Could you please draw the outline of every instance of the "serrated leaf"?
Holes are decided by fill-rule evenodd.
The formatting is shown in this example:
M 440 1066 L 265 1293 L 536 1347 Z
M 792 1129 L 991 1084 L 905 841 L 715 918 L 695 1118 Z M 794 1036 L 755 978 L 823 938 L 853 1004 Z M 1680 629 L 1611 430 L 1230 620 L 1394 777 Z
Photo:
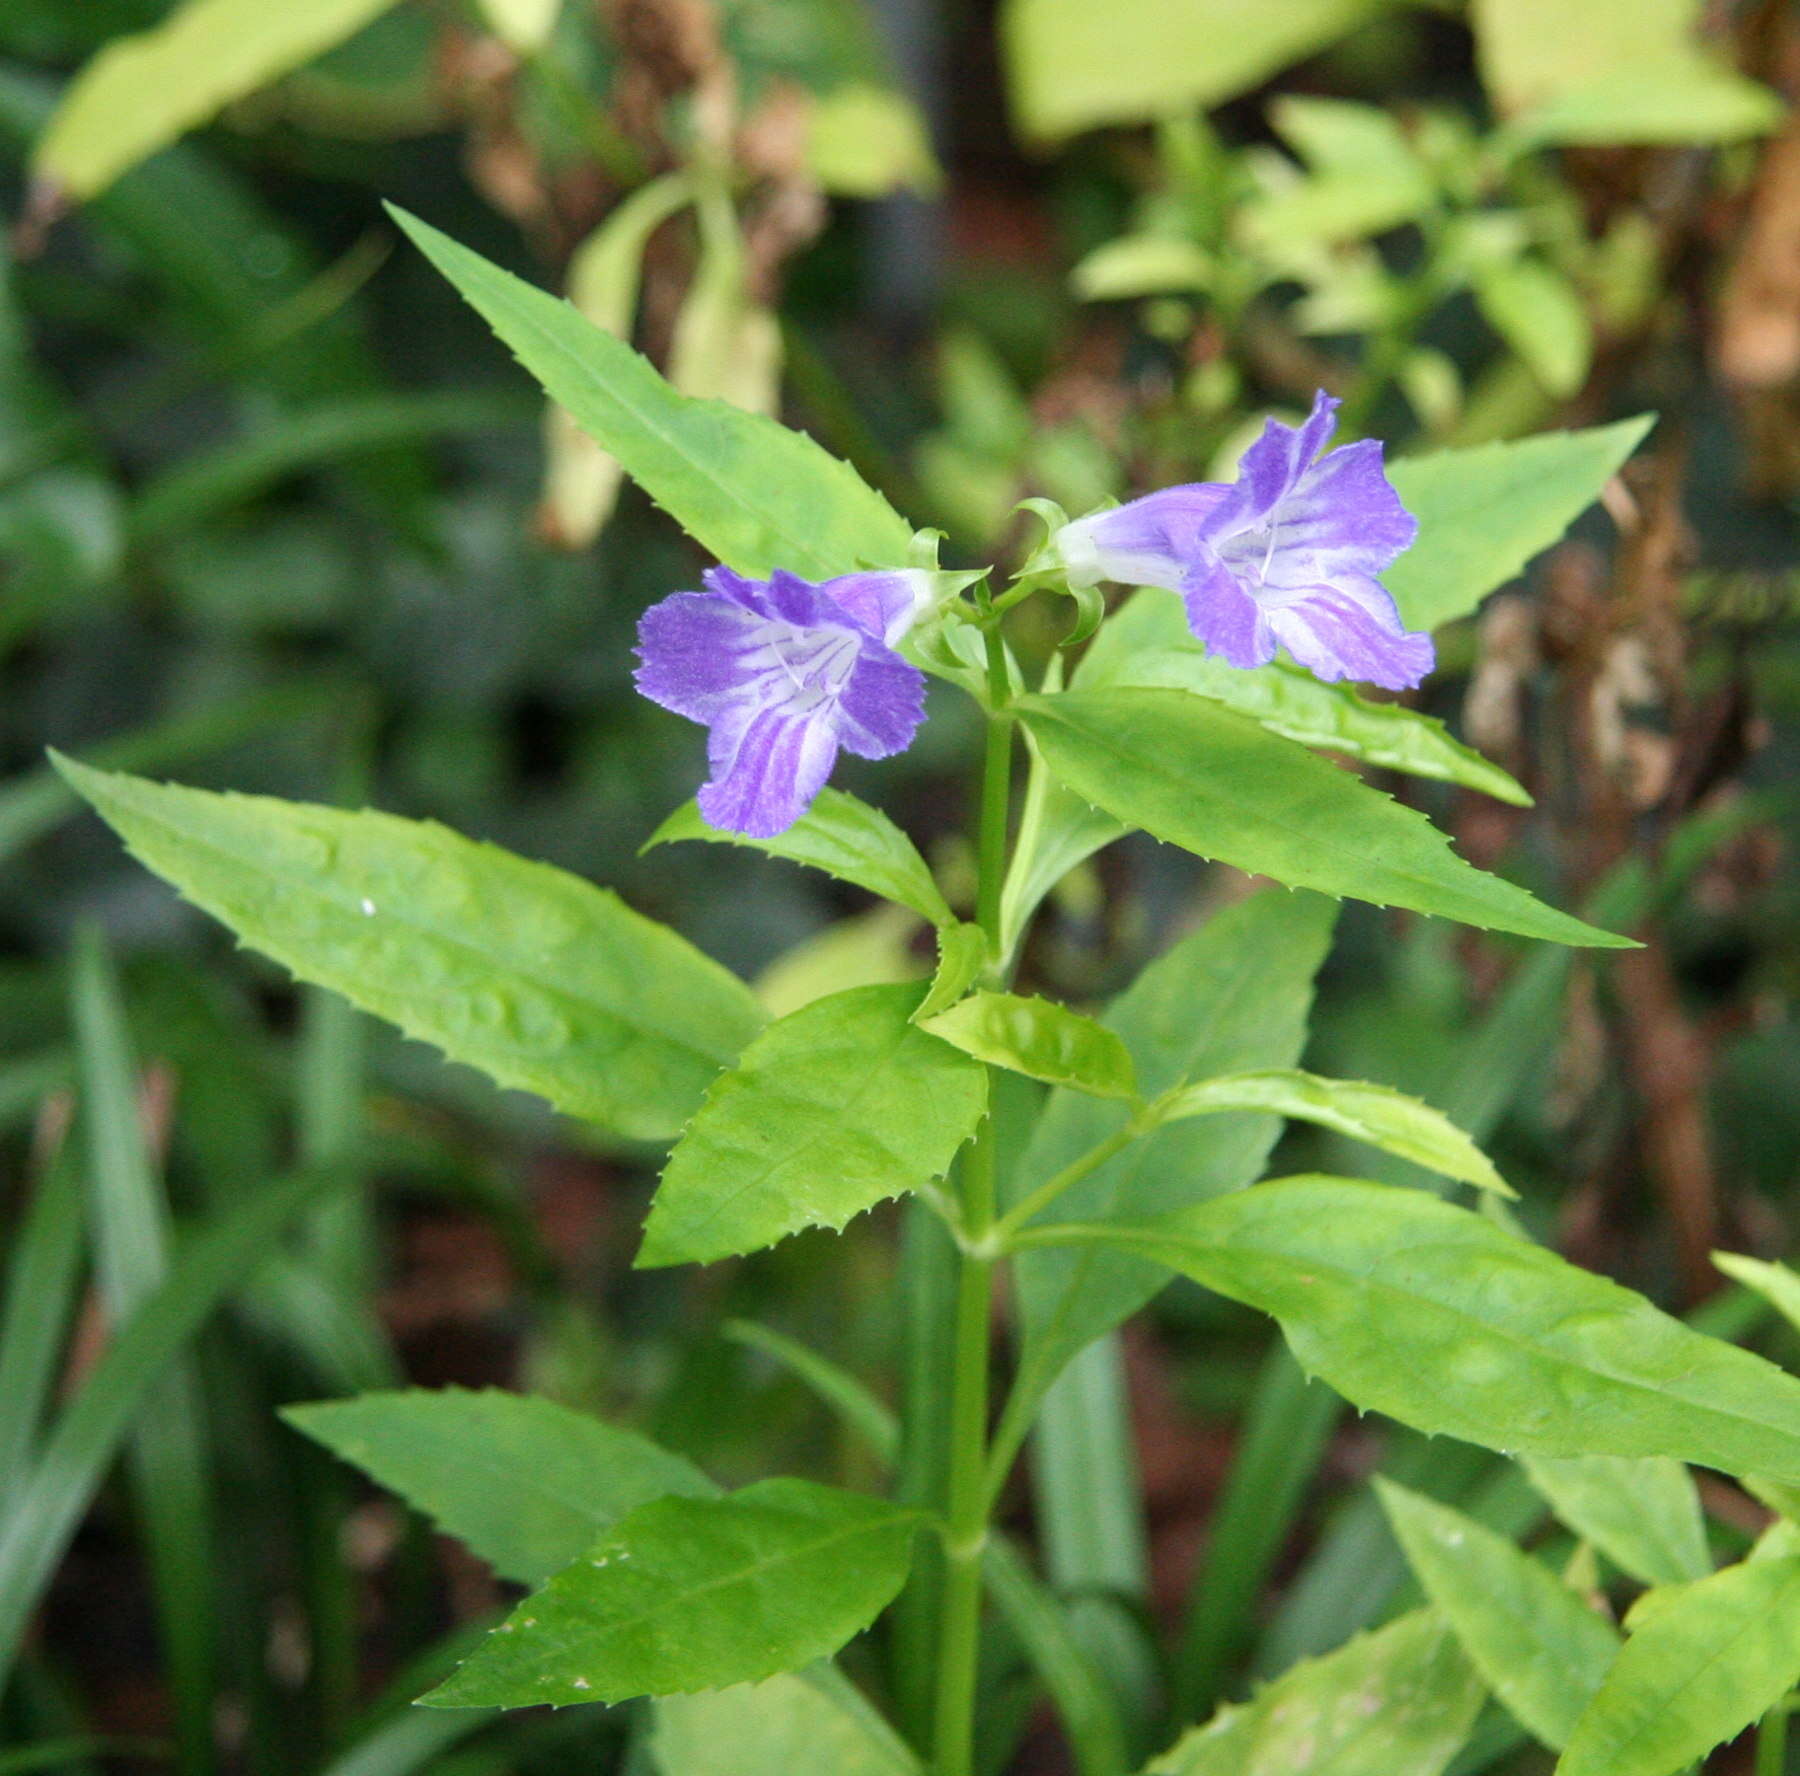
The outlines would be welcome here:
M 310 0 L 300 5 L 270 5 L 267 0 L 188 0 L 155 28 L 112 40 L 73 80 L 33 154 L 33 175 L 79 201 L 99 195 L 122 174 L 239 99 L 315 58 L 391 8 L 396 0 Z
M 1341 1178 L 1300 1175 L 1217 1199 L 1152 1225 L 1057 1228 L 1056 1237 L 1089 1239 L 1135 1252 L 1277 1318 L 1298 1360 L 1361 1409 L 1383 1412 L 1429 1434 L 1446 1434 L 1506 1453 L 1666 1456 L 1732 1472 L 1800 1478 L 1800 1382 L 1748 1352 L 1693 1332 L 1637 1295 L 1495 1225 L 1488 1218 L 1419 1192 Z
M 912 529 L 846 464 L 830 456 L 811 438 L 717 401 L 696 400 L 679 393 L 627 344 L 584 321 L 570 306 L 514 277 L 422 222 L 396 209 L 396 221 L 478 311 L 536 379 L 705 549 L 741 573 L 764 578 L 776 565 L 815 580 L 846 573 L 865 563 L 896 566 L 909 560 Z
M 1102 1020 L 1126 1042 L 1142 1091 L 1156 1093 L 1198 1074 L 1295 1062 L 1305 1043 L 1314 976 L 1329 947 L 1337 909 L 1322 897 L 1264 892 L 1227 907 L 1148 966 Z M 1273 1115 L 1230 1115 L 1173 1124 L 1136 1141 L 1059 1198 L 1047 1213 L 1055 1220 L 1141 1220 L 1248 1185 L 1259 1175 L 1281 1126 Z M 1126 1252 L 1091 1245 L 1075 1250 L 1021 1250 L 1014 1263 L 1026 1351 L 1007 1416 L 1011 1434 L 1020 1436 L 1042 1391 L 1075 1353 L 1144 1305 L 1168 1280 L 1162 1267 Z M 1129 1113 L 1125 1105 L 1059 1090 L 1048 1099 L 1010 1181 L 1008 1196 L 1016 1202 L 1121 1130 Z
M 1440 722 L 1398 703 L 1372 703 L 1344 684 L 1328 684 L 1285 662 L 1243 672 L 1208 654 L 1189 632 L 1180 602 L 1151 588 L 1138 593 L 1108 620 L 1076 673 L 1075 686 L 1085 690 L 1119 687 L 1180 689 L 1223 703 L 1289 739 L 1416 776 L 1464 785 L 1514 805 L 1531 806 L 1531 797 L 1508 773 L 1452 737 Z
M 1389 464 L 1388 477 L 1420 527 L 1416 542 L 1382 576 L 1410 628 L 1430 630 L 1471 612 L 1488 594 L 1517 576 L 1531 559 L 1559 540 L 1573 520 L 1595 501 L 1655 422 L 1646 414 L 1607 426 L 1438 452 Z
M 1693 1479 L 1682 1464 L 1673 1460 L 1586 1455 L 1565 1457 L 1526 1457 L 1525 1473 L 1565 1524 L 1596 1547 L 1626 1573 L 1648 1584 L 1678 1583 L 1705 1576 L 1712 1568 L 1701 1505 Z
M 847 1681 L 827 1667 L 780 1675 L 758 1684 L 663 1700 L 657 1704 L 652 1748 L 662 1776 L 919 1776 L 920 1764 L 892 1729 Z
M 1320 1658 L 1298 1664 L 1242 1705 L 1227 1706 L 1149 1765 L 1143 1776 L 1439 1776 L 1466 1738 L 1481 1704 L 1484 1690 L 1449 1629 L 1435 1612 L 1421 1609 Z
M 639 1435 L 545 1399 L 491 1390 L 417 1389 L 285 1407 L 287 1421 L 406 1500 L 511 1580 L 538 1585 L 581 1555 L 602 1531 L 642 1504 L 666 1495 L 712 1496 L 718 1488 L 692 1464 Z
M 915 1023 L 923 1023 L 961 1000 L 988 966 L 991 958 L 986 932 L 978 925 L 958 921 L 938 929 L 939 962 L 926 996 L 912 1016 Z
M 1725 1274 L 1759 1294 L 1796 1328 L 1800 1330 L 1800 1274 L 1784 1264 L 1764 1262 L 1742 1254 L 1716 1252 L 1712 1254 L 1714 1265 Z
M 445 1683 L 421 1700 L 439 1707 L 512 1707 L 605 1701 L 696 1692 L 762 1680 L 826 1657 L 872 1622 L 905 1581 L 920 1515 L 886 1501 L 798 1479 L 775 1479 L 714 1499 L 666 1497 L 638 1507 L 518 1608 Z
M 1267 1069 L 1216 1076 L 1181 1088 L 1159 1099 L 1155 1108 L 1159 1122 L 1227 1111 L 1262 1111 L 1315 1124 L 1376 1147 L 1446 1176 L 1507 1197 L 1517 1196 L 1468 1136 L 1434 1108 L 1390 1088 L 1366 1082 L 1325 1078 L 1295 1069 Z
M 1046 1082 L 1102 1097 L 1131 1100 L 1136 1097 L 1135 1070 L 1124 1041 L 1102 1025 L 1053 1001 L 1007 993 L 978 992 L 921 1025 L 934 1035 L 982 1061 Z
M 1375 1482 L 1383 1507 L 1413 1571 L 1430 1600 L 1452 1624 L 1470 1660 L 1509 1711 L 1544 1744 L 1559 1749 L 1610 1669 L 1621 1637 L 1558 1576 L 1487 1527 L 1452 1508 L 1377 1476 Z
M 1800 1556 L 1753 1558 L 1698 1581 L 1645 1593 L 1627 1625 L 1631 1631 L 1608 1677 L 1580 1719 L 1557 1766 L 1557 1776 L 1670 1776 L 1733 1736 L 1783 1698 L 1800 1678 Z
M 1177 691 L 1120 689 L 1025 697 L 1015 705 L 1054 771 L 1068 787 L 1118 818 L 1188 850 L 1285 883 L 1568 944 L 1629 948 L 1630 942 L 1546 906 L 1524 890 L 1462 861 L 1428 820 L 1310 752 L 1217 703 Z
M 840 1228 L 854 1216 L 942 1176 L 986 1109 L 986 1073 L 978 1063 L 909 1022 L 922 994 L 917 986 L 903 983 L 858 988 L 821 998 L 773 1024 L 744 1050 L 737 1066 L 718 1079 L 672 1154 L 654 1199 L 637 1263 L 641 1266 L 710 1261 L 759 1249 L 808 1226 Z
M 118 831 L 137 858 L 294 975 L 326 987 L 506 1085 L 538 1093 L 559 1109 L 645 1140 L 665 1138 L 681 1127 L 711 1081 L 753 1035 L 762 1018 L 749 989 L 674 933 L 630 909 L 614 895 L 564 872 L 461 837 L 437 825 L 383 814 L 155 784 L 57 759 L 63 777 Z
M 702 840 L 739 845 L 815 868 L 909 908 L 939 928 L 957 922 L 926 863 L 909 838 L 885 814 L 850 795 L 827 786 L 794 825 L 772 837 L 760 840 L 709 825 L 691 800 L 669 816 L 641 849 L 681 840 Z

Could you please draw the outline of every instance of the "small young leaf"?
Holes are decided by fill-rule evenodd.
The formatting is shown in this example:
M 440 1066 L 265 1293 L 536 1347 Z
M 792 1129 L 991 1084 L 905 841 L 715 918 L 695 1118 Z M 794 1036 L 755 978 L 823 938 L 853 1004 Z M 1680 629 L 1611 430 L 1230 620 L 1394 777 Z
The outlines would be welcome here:
M 1046 767 L 1036 748 L 1032 746 L 1029 774 L 1012 860 L 1003 888 L 1001 910 L 1001 950 L 1008 959 L 1015 954 L 1028 924 L 1047 895 L 1088 857 L 1126 834 L 1126 826 L 1063 786 Z
M 1330 1079 L 1293 1069 L 1265 1069 L 1219 1076 L 1177 1089 L 1159 1099 L 1154 1107 L 1158 1122 L 1233 1110 L 1263 1111 L 1317 1124 L 1447 1176 L 1511 1198 L 1517 1195 L 1463 1131 L 1430 1106 L 1389 1088 L 1364 1082 Z
M 311 0 L 299 5 L 269 5 L 266 0 L 188 0 L 152 29 L 114 39 L 72 82 L 33 156 L 33 175 L 79 201 L 97 196 L 125 172 L 237 100 L 307 62 L 347 38 L 395 4 L 395 0 Z
M 712 1260 L 759 1249 L 805 1227 L 841 1228 L 853 1216 L 938 1178 L 977 1125 L 986 1107 L 986 1075 L 981 1065 L 908 1021 L 922 996 L 917 986 L 901 983 L 858 988 L 821 998 L 771 1025 L 714 1085 L 671 1156 L 652 1206 L 638 1263 L 643 1267 Z
M 1761 1261 L 1742 1254 L 1714 1252 L 1712 1260 L 1719 1270 L 1763 1297 L 1795 1327 L 1800 1329 L 1800 1274 L 1784 1264 Z
M 1690 1330 L 1636 1295 L 1494 1225 L 1488 1218 L 1419 1192 L 1324 1176 L 1300 1176 L 1234 1193 L 1150 1225 L 1054 1229 L 1055 1237 L 1091 1239 L 1133 1250 L 1278 1319 L 1299 1361 L 1364 1410 L 1382 1411 L 1418 1429 L 1510 1452 L 1670 1456 L 1733 1473 L 1758 1472 L 1800 1479 L 1800 1383 L 1757 1356 Z
M 678 393 L 631 346 L 584 321 L 569 305 L 507 273 L 417 219 L 395 210 L 397 223 L 488 322 L 542 386 L 708 551 L 741 573 L 761 578 L 777 566 L 815 580 L 846 573 L 865 563 L 897 566 L 908 561 L 913 531 L 879 494 L 807 436 L 716 401 L 696 400 Z
M 1646 1592 L 1628 1620 L 1628 1638 L 1608 1676 L 1576 1726 L 1557 1769 L 1557 1776 L 1671 1776 L 1737 1733 L 1779 1701 L 1800 1679 L 1800 1556 L 1790 1554 L 1747 1560 L 1699 1581 Z
M 678 936 L 579 878 L 424 822 L 245 795 L 212 793 L 103 772 L 58 759 L 62 774 L 122 836 L 138 859 L 299 978 L 327 987 L 506 1085 L 536 1092 L 563 1111 L 643 1139 L 667 1138 L 691 1115 L 708 1082 L 737 1055 L 763 1018 L 749 989 Z
M 1646 415 L 1607 426 L 1437 452 L 1392 463 L 1387 472 L 1403 503 L 1419 522 L 1418 540 L 1382 575 L 1410 628 L 1431 629 L 1471 612 L 1485 596 L 1518 575 L 1532 558 L 1559 540 L 1571 522 L 1592 504 L 1649 430 L 1654 417 Z
M 1083 659 L 1073 682 L 1083 690 L 1123 687 L 1181 689 L 1221 702 L 1291 740 L 1420 777 L 1460 784 L 1514 805 L 1529 806 L 1532 798 L 1509 774 L 1451 736 L 1441 723 L 1401 704 L 1369 702 L 1348 685 L 1326 683 L 1284 662 L 1244 672 L 1208 655 L 1189 632 L 1180 601 L 1149 588 L 1130 599 L 1106 624 Z
M 446 1682 L 422 1700 L 440 1707 L 506 1707 L 622 1700 L 723 1688 L 766 1678 L 826 1657 L 871 1623 L 905 1581 L 920 1514 L 875 1498 L 795 1479 L 776 1478 L 716 1499 L 665 1497 L 636 1509 L 515 1611 Z
M 1706 1576 L 1712 1569 L 1701 1505 L 1692 1477 L 1681 1463 L 1667 1459 L 1585 1455 L 1565 1457 L 1528 1456 L 1523 1465 L 1532 1484 L 1543 1494 L 1561 1520 L 1631 1576 L 1651 1585 L 1678 1583 Z
M 651 1747 L 662 1776 L 920 1776 L 920 1763 L 871 1705 L 834 1668 L 818 1667 L 807 1671 L 782 1674 L 759 1683 L 689 1696 L 666 1697 L 657 1702 Z
M 1473 1664 L 1506 1707 L 1542 1742 L 1555 1750 L 1565 1744 L 1581 1713 L 1604 1679 L 1619 1648 L 1619 1635 L 1558 1576 L 1493 1531 L 1452 1508 L 1377 1476 L 1375 1483 L 1385 1511 L 1413 1571 L 1432 1603 L 1448 1618 Z
M 1475 280 L 1475 295 L 1483 316 L 1550 394 L 1566 398 L 1579 391 L 1592 364 L 1593 331 L 1579 293 L 1565 275 L 1539 260 L 1511 254 L 1482 269 Z
M 957 1003 L 967 994 L 990 963 L 990 955 L 986 932 L 979 925 L 958 922 L 938 928 L 939 962 L 926 997 L 913 1015 L 913 1021 L 921 1024 Z
M 1225 1707 L 1148 1766 L 1143 1776 L 1439 1776 L 1467 1737 L 1483 1699 L 1483 1687 L 1438 1613 L 1420 1609 L 1327 1655 L 1295 1666 L 1243 1704 Z
M 681 840 L 704 840 L 745 846 L 818 869 L 909 908 L 939 928 L 956 922 L 926 863 L 909 838 L 884 813 L 828 785 L 795 824 L 772 838 L 757 839 L 709 825 L 691 800 L 669 816 L 641 849 Z
M 700 1470 L 645 1438 L 545 1399 L 502 1392 L 418 1389 L 286 1407 L 286 1420 L 425 1513 L 508 1579 L 537 1585 L 579 1557 L 601 1532 L 638 1506 L 665 1495 L 710 1496 L 718 1490 Z
M 1016 706 L 1054 771 L 1068 787 L 1118 818 L 1189 850 L 1286 883 L 1571 945 L 1630 948 L 1630 942 L 1546 906 L 1523 889 L 1465 863 L 1427 820 L 1310 752 L 1211 700 L 1165 689 L 1117 689 L 1025 697 Z
M 931 1033 L 978 1059 L 1043 1081 L 1102 1097 L 1133 1099 L 1137 1095 L 1132 1057 L 1119 1036 L 1093 1020 L 1052 1001 L 1006 993 L 978 992 L 921 1025 Z

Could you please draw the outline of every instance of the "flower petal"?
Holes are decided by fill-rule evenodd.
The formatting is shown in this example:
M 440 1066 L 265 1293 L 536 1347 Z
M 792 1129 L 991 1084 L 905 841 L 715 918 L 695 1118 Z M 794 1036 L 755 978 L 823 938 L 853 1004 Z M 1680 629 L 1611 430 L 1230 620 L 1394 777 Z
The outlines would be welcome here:
M 712 722 L 739 693 L 750 669 L 746 657 L 761 649 L 770 619 L 721 588 L 701 593 L 681 591 L 646 609 L 639 623 L 637 653 L 641 663 L 633 676 L 637 688 L 645 697 L 683 716 L 702 722 Z
M 906 634 L 931 597 L 930 576 L 920 569 L 860 572 L 836 577 L 822 583 L 820 591 L 844 609 L 861 627 L 891 647 Z
M 1209 651 L 1233 667 L 1246 670 L 1268 664 L 1275 656 L 1276 642 L 1265 612 L 1213 552 L 1200 544 L 1205 554 L 1190 567 L 1182 592 L 1190 629 Z
M 885 648 L 868 648 L 862 653 L 850 673 L 837 707 L 837 728 L 840 745 L 857 756 L 874 759 L 890 756 L 908 747 L 924 716 L 925 680 L 923 672 Z
M 1190 483 L 1163 489 L 1112 509 L 1093 514 L 1066 527 L 1061 534 L 1062 552 L 1076 583 L 1093 584 L 1104 578 L 1122 585 L 1153 586 L 1180 591 L 1205 524 L 1234 490 L 1226 483 Z
M 1304 470 L 1273 516 L 1274 543 L 1263 582 L 1274 589 L 1295 589 L 1353 575 L 1374 578 L 1415 540 L 1418 527 L 1384 474 L 1382 444 L 1364 439 L 1335 449 Z
M 1397 690 L 1418 685 L 1434 666 L 1435 650 L 1429 634 L 1406 631 L 1391 597 L 1373 580 L 1345 580 L 1302 596 L 1269 611 L 1267 620 L 1276 638 L 1303 665 L 1324 681 L 1351 679 Z
M 1335 428 L 1338 399 L 1319 390 L 1309 418 L 1297 428 L 1274 419 L 1267 420 L 1262 435 L 1243 452 L 1230 516 L 1234 525 L 1266 517 L 1287 496 L 1327 444 Z
M 712 776 L 696 798 L 702 815 L 714 826 L 757 838 L 770 838 L 790 827 L 805 811 L 829 776 L 839 746 L 828 706 L 801 716 L 774 707 L 736 713 L 714 726 L 708 742 Z

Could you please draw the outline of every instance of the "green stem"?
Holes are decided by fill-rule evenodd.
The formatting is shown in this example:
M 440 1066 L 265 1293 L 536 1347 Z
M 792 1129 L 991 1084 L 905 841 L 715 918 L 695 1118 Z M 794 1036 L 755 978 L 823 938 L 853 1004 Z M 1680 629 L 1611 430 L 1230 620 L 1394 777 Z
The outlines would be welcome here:
M 972 1776 L 982 1599 L 981 1563 L 988 1532 L 987 1442 L 989 1405 L 991 1288 L 995 1258 L 984 1248 L 997 1213 L 999 1158 L 997 1125 L 991 1106 L 962 1167 L 961 1233 L 950 1410 L 950 1454 L 945 1519 L 946 1572 L 941 1598 L 932 1776 Z M 1004 706 L 1011 691 L 1004 645 L 996 621 L 987 638 L 990 701 L 978 835 L 978 917 L 997 955 L 1000 935 L 1000 893 L 1006 870 L 1013 730 Z
M 1020 1201 L 990 1228 L 990 1242 L 1002 1250 L 1024 1226 L 1053 1201 L 1081 1181 L 1145 1132 L 1140 1119 L 1134 1116 L 1113 1135 L 1102 1141 Z
M 1789 1699 L 1784 1699 L 1764 1715 L 1757 1732 L 1754 1772 L 1756 1776 L 1784 1776 L 1787 1765 L 1786 1759 L 1789 1715 Z

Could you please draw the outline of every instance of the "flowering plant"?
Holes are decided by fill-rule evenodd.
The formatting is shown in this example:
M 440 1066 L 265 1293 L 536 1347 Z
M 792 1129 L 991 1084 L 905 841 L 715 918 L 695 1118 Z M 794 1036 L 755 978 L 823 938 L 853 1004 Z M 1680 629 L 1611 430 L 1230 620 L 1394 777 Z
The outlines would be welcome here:
M 653 1701 L 643 1745 L 666 1776 L 969 1775 L 986 1764 L 981 1660 L 989 1603 L 1027 1646 L 1089 1776 L 1122 1771 L 1140 1749 L 1160 1776 L 1306 1771 L 1436 1776 L 1459 1750 L 1489 1692 L 1575 1776 L 1671 1772 L 1778 1700 L 1791 1682 L 1800 1543 L 1779 1528 L 1743 1563 L 1713 1575 L 1683 1461 L 1715 1466 L 1790 1504 L 1800 1483 L 1800 1382 L 1536 1246 L 1507 1211 L 1508 1186 L 1461 1127 L 1397 1091 L 1299 1070 L 1309 991 L 1343 896 L 1554 943 L 1609 948 L 1628 942 L 1460 859 L 1427 821 L 1314 749 L 1519 799 L 1518 785 L 1414 711 L 1349 688 L 1416 686 L 1433 664 L 1428 629 L 1468 610 L 1585 506 L 1642 432 L 1634 425 L 1386 466 L 1372 440 L 1330 445 L 1335 404 L 1322 394 L 1299 426 L 1271 420 L 1232 481 L 1171 488 L 1076 520 L 1038 503 L 1048 535 L 1011 578 L 955 571 L 848 467 L 774 422 L 679 394 L 622 343 L 415 220 L 406 228 L 549 391 L 721 564 L 643 616 L 638 689 L 708 731 L 706 785 L 651 838 L 751 843 L 909 908 L 937 931 L 934 978 L 832 991 L 771 1020 L 749 989 L 678 936 L 585 882 L 419 822 L 163 786 L 64 763 L 70 780 L 148 864 L 278 962 L 575 1117 L 670 1149 L 637 1260 L 645 1267 L 718 1261 L 909 1198 L 903 1286 L 917 1361 L 899 1422 L 853 1378 L 807 1352 L 802 1361 L 895 1469 L 880 1493 L 774 1477 L 731 1491 L 643 1436 L 526 1397 L 402 1392 L 298 1409 L 294 1422 L 422 1507 L 530 1594 L 423 1700 L 452 1709 Z M 994 1521 L 1014 1461 L 1088 1351 L 1175 1276 L 1273 1316 L 1300 1366 L 1360 1408 L 1522 1457 L 1560 1516 L 1653 1589 L 1625 1642 L 1546 1567 L 1440 1504 L 1391 1488 L 1384 1504 L 1429 1603 L 1201 1723 L 1176 1700 L 1166 1748 L 1105 1702 L 1079 1634 Z M 1133 829 L 1286 886 L 1249 893 L 1158 958 L 1102 1016 L 1012 990 L 1022 940 L 1043 898 L 1088 855 Z M 839 751 L 880 760 L 912 742 L 934 678 L 975 699 L 984 729 L 973 918 L 963 917 L 912 842 L 879 811 L 826 783 Z M 1257 1182 L 1283 1118 L 1310 1122 L 1436 1175 L 1437 1191 L 1320 1173 Z M 1080 661 L 1029 671 L 1009 640 L 1010 615 L 1036 596 L 1075 600 Z M 1010 1386 L 993 1401 L 996 1284 L 1010 1280 Z M 893 1605 L 892 1661 L 832 1662 Z M 1749 1621 L 1722 1655 L 1709 1628 Z

